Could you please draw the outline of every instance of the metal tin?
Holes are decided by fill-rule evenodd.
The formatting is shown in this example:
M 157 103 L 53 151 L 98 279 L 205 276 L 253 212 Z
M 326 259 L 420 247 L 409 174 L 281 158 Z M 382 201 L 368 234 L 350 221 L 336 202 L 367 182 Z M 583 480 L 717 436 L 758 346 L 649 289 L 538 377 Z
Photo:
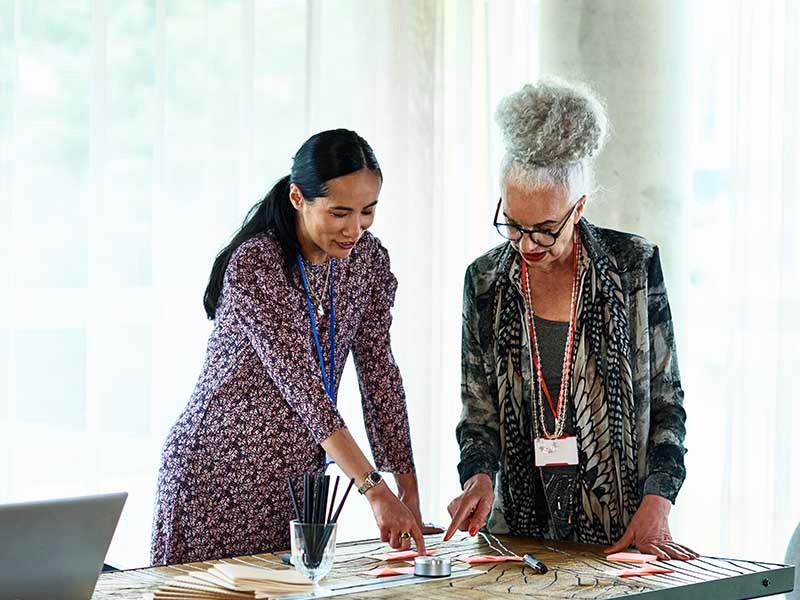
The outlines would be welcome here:
M 415 558 L 415 575 L 425 577 L 447 577 L 451 575 L 451 559 L 448 557 L 424 556 L 419 556 Z

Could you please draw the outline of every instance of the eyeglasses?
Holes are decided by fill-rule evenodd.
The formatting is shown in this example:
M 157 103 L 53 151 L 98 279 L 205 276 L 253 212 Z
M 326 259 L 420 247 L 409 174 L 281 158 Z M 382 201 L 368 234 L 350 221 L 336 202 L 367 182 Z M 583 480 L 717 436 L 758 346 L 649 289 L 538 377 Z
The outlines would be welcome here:
M 516 242 L 520 241 L 525 233 L 532 241 L 539 246 L 544 247 L 552 247 L 564 229 L 569 219 L 576 209 L 578 202 L 575 203 L 567 214 L 562 219 L 558 228 L 554 231 L 542 229 L 526 229 L 517 225 L 505 222 L 498 222 L 497 219 L 499 215 L 502 199 L 501 197 L 498 202 L 494 218 L 494 226 L 502 237 L 511 241 Z

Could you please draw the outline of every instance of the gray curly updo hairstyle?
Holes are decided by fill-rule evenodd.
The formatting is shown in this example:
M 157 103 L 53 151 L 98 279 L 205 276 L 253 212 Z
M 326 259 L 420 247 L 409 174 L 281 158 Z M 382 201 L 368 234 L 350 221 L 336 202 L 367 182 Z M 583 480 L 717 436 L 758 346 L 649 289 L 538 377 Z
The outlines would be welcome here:
M 549 78 L 524 86 L 518 91 L 504 98 L 498 105 L 495 118 L 501 129 L 506 151 L 501 168 L 501 182 L 512 182 L 532 190 L 563 186 L 574 199 L 589 193 L 592 185 L 591 161 L 602 148 L 607 137 L 608 123 L 604 107 L 588 87 L 582 84 L 573 84 L 554 78 Z

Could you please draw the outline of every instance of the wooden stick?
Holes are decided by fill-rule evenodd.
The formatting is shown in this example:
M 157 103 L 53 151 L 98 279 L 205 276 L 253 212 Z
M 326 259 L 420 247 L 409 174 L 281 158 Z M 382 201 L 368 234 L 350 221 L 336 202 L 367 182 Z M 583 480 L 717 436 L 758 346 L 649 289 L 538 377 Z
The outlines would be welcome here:
M 336 523 L 346 500 L 349 493 L 354 484 L 354 479 L 351 479 L 342 499 L 337 509 L 331 522 Z
M 313 488 L 310 474 L 304 474 L 304 506 L 303 523 L 309 523 L 311 519 L 311 509 Z
M 326 522 L 330 522 L 333 512 L 338 487 L 340 478 L 341 477 L 337 476 L 334 484 L 333 493 L 330 500 L 330 505 L 327 516 Z
M 318 473 L 316 481 L 315 510 L 313 532 L 314 530 L 312 560 L 319 564 L 322 561 L 325 547 L 329 538 L 326 534 L 325 517 L 325 513 L 327 506 L 327 494 L 329 482 L 329 477 Z
M 320 514 L 321 508 L 323 501 L 323 481 L 322 476 L 318 474 L 315 479 L 315 488 L 314 509 L 313 520 L 316 525 L 321 522 Z
M 326 521 L 326 516 L 328 501 L 328 497 L 330 481 L 330 477 L 324 474 L 322 482 L 322 491 L 323 491 L 320 504 L 319 522 L 324 525 Z
M 349 493 L 354 484 L 354 480 L 351 479 L 340 503 L 333 517 L 325 527 L 323 530 L 322 539 L 318 541 L 316 551 L 321 560 L 324 550 L 333 531 L 333 526 L 337 521 Z
M 295 513 L 297 521 L 301 521 L 300 513 L 291 477 L 288 477 L 287 480 L 291 500 Z

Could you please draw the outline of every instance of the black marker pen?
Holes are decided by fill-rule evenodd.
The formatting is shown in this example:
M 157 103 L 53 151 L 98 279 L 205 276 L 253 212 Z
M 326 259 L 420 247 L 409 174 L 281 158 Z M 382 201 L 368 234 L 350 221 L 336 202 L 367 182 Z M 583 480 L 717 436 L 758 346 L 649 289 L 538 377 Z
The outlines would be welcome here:
M 548 571 L 547 567 L 540 561 L 533 556 L 529 554 L 524 554 L 523 559 L 524 563 L 533 569 L 536 573 L 540 574 L 544 574 Z

